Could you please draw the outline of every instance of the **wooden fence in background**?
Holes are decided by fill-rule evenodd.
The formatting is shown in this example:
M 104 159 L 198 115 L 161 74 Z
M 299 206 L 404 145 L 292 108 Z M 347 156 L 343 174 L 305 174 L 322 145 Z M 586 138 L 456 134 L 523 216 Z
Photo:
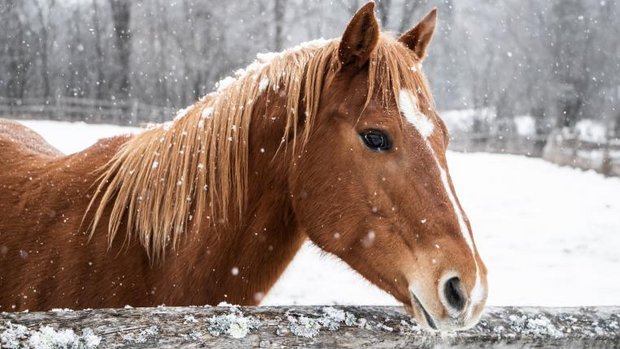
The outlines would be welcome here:
M 564 135 L 557 132 L 547 136 L 522 137 L 517 135 L 501 136 L 493 136 L 485 134 L 461 134 L 454 136 L 448 149 L 459 152 L 480 152 L 524 155 L 532 157 L 541 157 L 545 160 L 563 166 L 568 166 L 588 170 L 593 170 L 607 176 L 620 176 L 620 140 L 609 137 L 603 142 L 584 141 L 574 136 Z
M 120 125 L 130 125 L 135 126 L 147 123 L 163 122 L 172 119 L 175 115 L 176 109 L 147 105 L 136 100 L 120 101 L 105 101 L 80 98 L 64 97 L 52 100 L 40 98 L 12 99 L 0 97 L 0 117 L 6 117 L 14 119 L 32 119 L 66 121 L 82 121 L 90 123 L 102 123 Z
M 542 156 L 545 160 L 564 166 L 569 166 L 579 168 L 585 170 L 593 170 L 608 176 L 620 176 L 620 140 L 609 137 L 605 142 L 598 142 L 586 141 L 573 137 L 568 137 L 557 134 L 552 134 L 549 138 L 544 148 Z
M 547 137 L 542 135 L 537 136 L 504 135 L 500 136 L 478 133 L 473 134 L 462 134 L 452 135 L 448 149 L 459 152 L 480 152 L 524 155 L 532 157 L 541 157 L 546 143 Z

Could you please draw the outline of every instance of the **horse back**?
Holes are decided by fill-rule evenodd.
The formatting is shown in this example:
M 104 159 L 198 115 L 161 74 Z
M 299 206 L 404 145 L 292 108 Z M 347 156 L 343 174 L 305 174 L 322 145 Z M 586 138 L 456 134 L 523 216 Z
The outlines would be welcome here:
M 64 155 L 44 140 L 39 134 L 17 122 L 0 118 L 0 210 L 0 234 L 7 235 L 7 220 L 15 219 L 15 214 L 23 207 L 25 194 L 40 177 L 41 173 L 45 173 L 47 164 L 55 159 L 59 159 Z M 5 235 L 3 240 L 7 240 Z
M 38 157 L 41 158 L 54 158 L 64 155 L 59 151 L 43 139 L 39 134 L 19 123 L 14 121 L 4 119 L 0 119 L 0 164 L 4 164 L 8 162 L 15 163 L 26 158 Z

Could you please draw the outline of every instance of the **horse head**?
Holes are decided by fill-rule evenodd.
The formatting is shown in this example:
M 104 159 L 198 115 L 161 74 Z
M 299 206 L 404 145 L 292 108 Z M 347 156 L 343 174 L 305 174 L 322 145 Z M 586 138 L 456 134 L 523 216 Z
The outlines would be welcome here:
M 468 219 L 457 198 L 449 172 L 446 157 L 449 136 L 445 125 L 437 113 L 420 66 L 435 28 L 436 10 L 432 11 L 414 27 L 396 40 L 381 33 L 374 12 L 374 3 L 368 3 L 355 14 L 340 40 L 333 67 L 326 75 L 312 129 L 307 141 L 289 173 L 289 183 L 295 216 L 310 239 L 324 250 L 336 255 L 369 280 L 397 298 L 420 323 L 434 329 L 454 330 L 467 328 L 477 324 L 487 297 L 487 271 L 476 249 Z

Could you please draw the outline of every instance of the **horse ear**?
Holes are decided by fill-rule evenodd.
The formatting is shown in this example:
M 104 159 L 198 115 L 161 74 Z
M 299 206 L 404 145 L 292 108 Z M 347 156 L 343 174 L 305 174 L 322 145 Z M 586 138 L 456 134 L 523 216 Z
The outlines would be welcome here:
M 430 43 L 436 26 L 437 14 L 437 9 L 433 8 L 418 24 L 400 37 L 399 41 L 409 47 L 422 61 L 425 57 L 427 48 Z
M 375 4 L 371 1 L 360 8 L 353 17 L 349 23 L 342 37 L 338 51 L 338 57 L 342 67 L 348 66 L 360 68 L 368 61 L 370 56 L 378 42 L 380 29 L 374 13 Z

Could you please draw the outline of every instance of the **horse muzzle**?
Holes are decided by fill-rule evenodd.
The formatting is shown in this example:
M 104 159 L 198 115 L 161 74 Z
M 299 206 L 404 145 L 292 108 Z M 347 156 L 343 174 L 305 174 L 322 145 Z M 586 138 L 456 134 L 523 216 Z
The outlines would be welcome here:
M 406 306 L 407 310 L 414 316 L 419 324 L 426 329 L 440 331 L 456 331 L 469 329 L 478 323 L 484 304 L 484 300 L 478 299 L 473 290 L 469 292 L 466 291 L 458 277 L 451 277 L 439 282 L 437 293 L 437 298 L 432 300 L 426 300 L 420 296 L 424 294 L 423 292 L 416 292 L 415 287 L 409 287 L 410 299 L 410 306 Z

